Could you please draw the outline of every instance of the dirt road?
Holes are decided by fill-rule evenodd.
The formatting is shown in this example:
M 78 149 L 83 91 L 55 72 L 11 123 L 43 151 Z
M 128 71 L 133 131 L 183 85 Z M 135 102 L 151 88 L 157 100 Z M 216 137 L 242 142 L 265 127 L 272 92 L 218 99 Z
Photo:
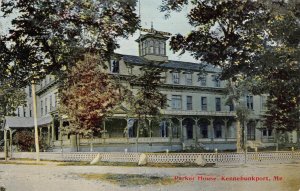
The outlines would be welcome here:
M 43 165 L 0 164 L 0 186 L 6 187 L 6 191 L 103 191 L 112 191 L 133 190 L 154 191 L 158 190 L 165 191 L 169 190 L 174 191 L 178 190 L 183 191 L 246 191 L 250 190 L 287 191 L 300 191 L 300 164 L 280 164 L 260 165 L 230 166 L 203 168 L 164 168 L 138 167 L 86 166 L 59 166 L 55 163 L 47 163 Z M 81 174 L 91 174 L 89 173 L 106 174 L 104 173 L 121 174 L 142 174 L 169 177 L 175 180 L 175 183 L 164 185 L 151 185 L 133 186 L 124 184 L 120 185 L 101 180 L 88 180 L 79 176 Z

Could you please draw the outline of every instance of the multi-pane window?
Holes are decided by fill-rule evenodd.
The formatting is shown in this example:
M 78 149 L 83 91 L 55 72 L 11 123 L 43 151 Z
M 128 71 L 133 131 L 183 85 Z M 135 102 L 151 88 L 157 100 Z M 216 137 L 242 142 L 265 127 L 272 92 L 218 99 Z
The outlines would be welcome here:
M 192 96 L 187 96 L 187 110 L 192 110 Z
M 161 137 L 168 137 L 168 125 L 166 121 L 162 121 L 160 124 L 160 133 Z
M 29 97 L 32 97 L 32 87 L 33 86 L 29 85 Z
M 149 54 L 153 54 L 154 52 L 154 41 L 152 40 L 150 40 L 148 44 L 149 45 L 148 49 L 149 47 L 148 52 Z
M 219 77 L 220 76 L 213 76 L 214 86 L 215 87 L 221 87 L 221 81 Z
M 200 82 L 200 86 L 206 86 L 207 82 L 206 78 L 207 80 L 207 76 L 205 75 L 199 75 L 198 80 Z
M 246 96 L 247 108 L 253 110 L 253 96 Z
M 215 101 L 216 111 L 221 111 L 221 98 L 215 98 Z
M 208 138 L 208 125 L 206 124 L 204 124 L 200 126 L 202 128 L 200 129 L 201 131 L 202 138 Z
M 26 117 L 26 108 L 27 107 L 23 106 L 23 117 Z
M 234 111 L 234 105 L 235 104 L 231 103 L 229 105 L 229 111 Z
M 207 97 L 201 97 L 201 110 L 203 111 L 207 111 Z
M 119 73 L 119 61 L 115 60 L 111 60 L 111 73 Z
M 182 107 L 182 97 L 179 95 L 172 95 L 172 109 L 181 109 Z
M 150 54 L 160 55 L 164 56 L 165 54 L 165 43 L 163 41 L 157 40 L 146 40 L 142 42 L 140 46 L 141 50 L 141 55 L 145 55 Z
M 29 117 L 32 117 L 32 104 L 29 104 Z
M 55 94 L 54 92 L 54 108 L 58 107 L 57 106 L 57 93 L 58 95 L 57 91 Z
M 165 55 L 165 43 L 164 42 L 160 42 L 160 55 Z
M 148 54 L 147 53 L 147 41 L 143 41 L 142 44 L 142 55 Z
M 41 100 L 41 117 L 43 115 L 44 109 L 43 100 Z
M 272 136 L 272 129 L 263 129 L 263 130 L 262 133 L 263 131 L 263 136 Z
M 216 124 L 214 128 L 214 130 L 215 138 L 222 138 L 222 128 L 221 124 Z
M 155 47 L 154 51 L 155 49 L 155 54 L 158 55 L 160 54 L 160 50 L 158 49 L 160 49 L 160 45 L 159 41 L 155 41 L 154 43 Z
M 179 74 L 178 72 L 174 72 L 172 73 L 173 81 L 174 84 L 179 84 L 180 81 Z
M 252 121 L 248 123 L 247 126 L 247 140 L 255 140 L 255 132 L 256 126 L 255 128 L 255 123 L 256 122 Z
M 49 99 L 45 98 L 45 114 L 47 114 L 48 110 L 47 106 L 48 100 Z
M 185 73 L 186 81 L 186 85 L 192 85 L 192 74 L 188 73 L 186 75 Z
M 50 103 L 50 111 L 54 110 L 53 109 L 52 100 L 52 96 L 51 94 L 49 99 Z

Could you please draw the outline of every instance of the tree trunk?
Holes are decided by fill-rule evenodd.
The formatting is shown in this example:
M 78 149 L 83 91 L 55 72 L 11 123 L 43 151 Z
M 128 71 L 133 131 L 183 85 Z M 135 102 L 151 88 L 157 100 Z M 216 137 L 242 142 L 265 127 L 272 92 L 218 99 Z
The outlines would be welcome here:
M 240 120 L 236 114 L 236 150 L 237 152 L 241 152 L 243 151 L 241 143 L 242 139 L 242 133 L 241 124 Z M 229 90 L 230 94 L 236 97 L 237 93 L 237 91 L 233 81 L 231 80 L 233 79 L 229 79 Z M 238 100 L 234 98 L 233 97 L 232 102 L 233 106 L 235 111 L 236 111 L 236 109 L 239 105 L 239 100 Z
M 241 142 L 242 138 L 241 140 L 242 135 L 241 137 L 242 134 L 240 122 L 237 118 L 236 125 L 236 144 L 237 152 L 241 152 L 243 151 L 242 149 Z

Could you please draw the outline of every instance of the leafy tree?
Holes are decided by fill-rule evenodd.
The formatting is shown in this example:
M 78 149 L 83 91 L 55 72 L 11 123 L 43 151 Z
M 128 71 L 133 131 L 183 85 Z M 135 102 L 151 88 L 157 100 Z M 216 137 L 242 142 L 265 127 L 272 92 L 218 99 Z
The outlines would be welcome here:
M 255 74 L 258 82 L 254 89 L 257 92 L 268 92 L 269 95 L 267 103 L 268 109 L 265 116 L 265 125 L 271 128 L 292 130 L 293 129 L 299 128 L 300 104 L 300 80 L 299 76 L 300 72 L 300 52 L 299 48 L 300 40 L 300 4 L 293 1 L 288 1 L 288 3 L 275 4 L 270 6 L 272 10 L 273 18 L 275 18 L 268 23 L 268 32 L 271 43 L 270 43 L 257 61 L 260 70 Z
M 150 61 L 146 66 L 142 68 L 142 74 L 139 76 L 137 76 L 130 82 L 135 85 L 139 88 L 134 96 L 128 96 L 132 114 L 138 116 L 139 122 L 138 128 L 142 131 L 146 132 L 150 132 L 151 137 L 151 125 L 146 121 L 150 119 L 153 120 L 157 120 L 160 116 L 160 109 L 164 109 L 167 105 L 167 98 L 164 94 L 159 91 L 159 86 L 162 84 L 161 79 L 161 75 L 162 69 L 156 64 Z
M 1 9 L 4 13 L 4 17 L 18 13 L 16 18 L 12 20 L 13 27 L 9 29 L 9 33 L 1 36 L 0 41 L 1 46 L 0 51 L 1 66 L 0 69 L 1 78 L 11 78 L 15 79 L 15 84 L 23 86 L 36 79 L 37 76 L 42 78 L 45 74 L 54 73 L 58 73 L 63 66 L 71 67 L 75 63 L 82 58 L 85 52 L 92 52 L 96 53 L 103 59 L 108 59 L 113 51 L 118 47 L 116 40 L 119 37 L 126 37 L 134 32 L 138 26 L 138 18 L 135 12 L 136 0 L 103 0 L 99 1 L 89 0 L 68 0 L 64 1 L 56 0 L 21 0 L 19 1 L 3 1 Z
M 98 55 L 87 54 L 83 61 L 78 61 L 73 67 L 69 68 L 67 77 L 65 80 L 65 89 L 61 91 L 60 98 L 61 96 L 60 103 L 61 107 L 60 110 L 61 114 L 65 114 L 68 116 L 69 126 L 65 130 L 65 134 L 80 134 L 91 137 L 94 133 L 100 131 L 100 126 L 104 118 L 108 116 L 110 111 L 121 101 L 121 90 L 108 74 L 104 72 L 103 67 L 104 63 Z
M 12 84 L 6 83 L 2 83 L 0 86 L 0 121 L 2 120 L 4 116 L 14 116 L 15 114 L 15 112 L 18 106 L 21 106 L 26 104 L 26 94 L 23 89 L 16 88 L 11 85 Z
M 263 51 L 265 42 L 264 39 L 264 26 L 268 21 L 270 17 L 269 12 L 261 2 L 249 0 L 243 1 L 235 0 L 227 1 L 206 0 L 202 1 L 190 1 L 193 7 L 187 16 L 190 24 L 195 28 L 186 36 L 179 34 L 172 37 L 170 43 L 171 47 L 175 52 L 180 51 L 181 53 L 190 52 L 194 58 L 222 68 L 221 79 L 229 81 L 229 91 L 232 103 L 236 109 L 240 105 L 240 95 L 244 95 L 238 93 L 239 85 L 236 80 L 243 80 L 256 71 L 255 59 L 256 55 Z M 165 0 L 160 10 L 169 12 L 173 10 L 180 11 L 184 5 L 190 2 L 186 0 Z M 240 144 L 240 138 L 241 134 L 237 134 L 237 149 L 241 151 Z M 237 132 L 241 132 L 239 129 L 239 120 L 237 123 Z
M 201 60 L 222 68 L 221 79 L 228 79 L 241 73 L 250 74 L 255 68 L 255 64 L 253 59 L 255 55 L 263 50 L 264 38 L 264 29 L 260 26 L 267 23 L 269 19 L 269 13 L 264 7 L 262 3 L 249 0 L 245 1 L 234 0 L 228 1 L 204 0 L 206 1 L 191 1 L 193 7 L 188 15 L 189 22 L 194 28 L 187 36 L 183 36 L 180 34 L 173 36 L 170 43 L 171 47 L 175 52 L 179 51 L 182 53 L 189 51 L 196 59 Z M 181 4 L 187 3 L 189 2 L 180 0 L 176 1 L 171 0 L 169 1 L 165 1 L 165 5 L 162 8 L 162 10 L 179 9 Z M 178 1 L 178 5 L 174 3 Z

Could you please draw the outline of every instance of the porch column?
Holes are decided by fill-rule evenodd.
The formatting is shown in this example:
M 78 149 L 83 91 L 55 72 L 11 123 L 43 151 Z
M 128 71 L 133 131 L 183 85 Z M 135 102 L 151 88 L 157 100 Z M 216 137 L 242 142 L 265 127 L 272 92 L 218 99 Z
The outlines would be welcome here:
M 192 119 L 196 122 L 195 123 L 193 127 L 193 139 L 195 139 L 195 145 L 197 145 L 198 141 L 198 130 L 197 132 L 198 128 L 198 124 L 199 118 L 194 118 Z
M 50 136 L 51 132 L 51 126 L 49 123 L 48 125 L 47 129 L 48 127 L 47 138 L 47 144 L 50 145 L 50 140 L 51 140 Z
M 183 139 L 183 118 L 178 118 L 178 119 L 180 123 L 180 129 L 181 133 L 180 131 L 180 136 L 181 142 L 185 141 Z
M 54 122 L 54 117 L 52 117 L 51 126 L 51 139 L 52 145 L 53 143 L 56 139 L 55 129 Z
M 168 135 L 169 144 L 171 145 L 172 143 L 173 135 L 172 122 L 170 118 L 168 118 L 167 121 L 169 124 L 167 127 Z
M 124 138 L 128 138 L 127 139 L 129 138 L 129 134 L 128 123 L 128 117 L 126 117 L 125 120 L 126 120 L 126 124 L 124 130 L 123 129 Z M 104 127 L 104 124 L 103 125 Z
M 59 118 L 59 127 L 58 132 L 59 130 L 58 138 L 59 136 L 58 140 L 60 141 L 61 152 L 63 152 L 63 145 L 62 132 L 61 131 L 63 127 L 63 119 L 61 118 Z
M 12 135 L 13 133 L 11 129 L 9 129 L 10 137 L 10 158 L 12 158 L 12 149 L 13 151 L 12 144 Z
M 225 127 L 224 132 L 225 141 L 227 141 L 228 135 L 228 123 L 229 119 L 223 119 Z M 222 132 L 222 134 L 223 134 L 223 133 Z M 223 137 L 223 136 L 222 135 L 222 137 Z
M 173 137 L 173 129 L 172 124 L 173 124 L 171 119 L 168 119 L 169 124 L 168 129 L 168 134 L 170 139 L 174 138 Z
M 211 142 L 212 141 L 214 141 L 214 130 L 213 125 L 214 119 L 212 118 L 208 120 L 210 121 L 209 129 L 208 133 L 210 133 Z
M 151 128 L 152 123 L 152 119 L 148 119 L 149 121 L 149 135 L 150 139 L 149 137 L 149 143 L 148 141 L 149 146 L 152 146 L 152 126 Z M 128 132 L 128 134 L 129 134 L 129 133 Z
M 42 127 L 40 127 L 39 130 L 39 135 L 41 139 L 43 138 L 42 135 Z
M 151 128 L 152 123 L 152 119 L 148 119 L 149 121 L 149 137 L 152 138 L 152 126 Z
M 8 130 L 4 129 L 4 153 L 5 161 L 7 161 L 7 131 Z

